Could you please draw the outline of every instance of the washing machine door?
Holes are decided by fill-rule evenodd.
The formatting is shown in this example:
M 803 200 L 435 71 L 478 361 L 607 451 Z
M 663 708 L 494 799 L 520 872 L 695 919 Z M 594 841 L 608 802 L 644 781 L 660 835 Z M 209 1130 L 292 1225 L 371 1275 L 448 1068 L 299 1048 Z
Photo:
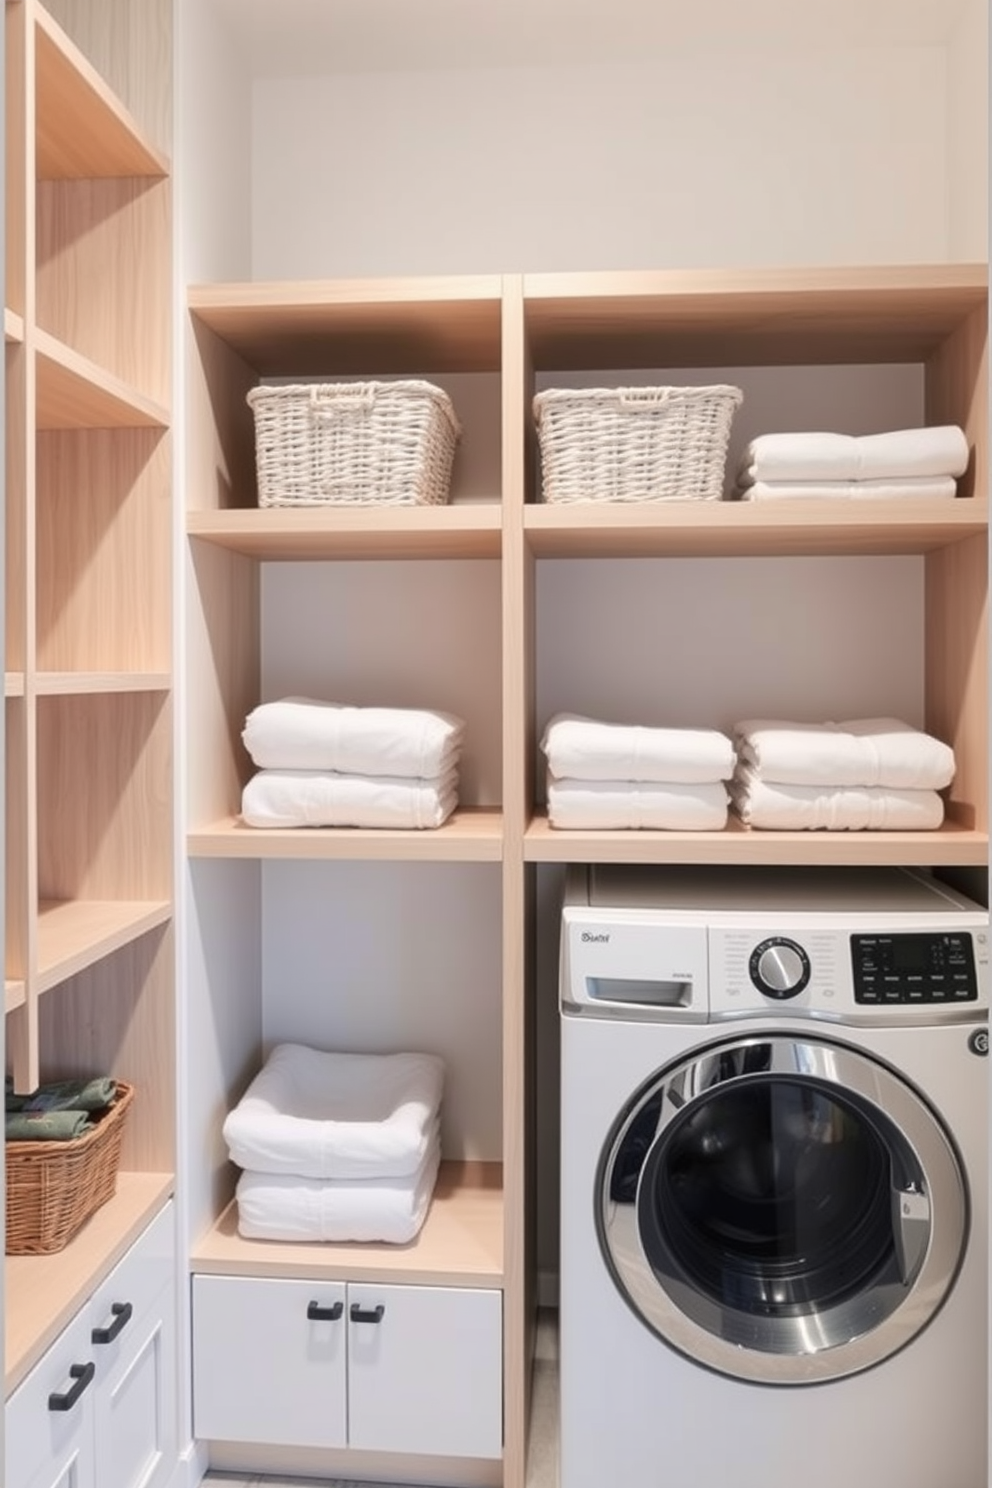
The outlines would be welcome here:
M 840 1378 L 875 1365 L 909 1342 L 939 1309 L 954 1283 L 968 1238 L 967 1188 L 956 1152 L 933 1110 L 892 1069 L 845 1043 L 787 1034 L 767 1034 L 710 1044 L 657 1073 L 633 1098 L 617 1121 L 599 1166 L 597 1224 L 606 1262 L 631 1307 L 661 1338 L 697 1362 L 738 1379 L 794 1386 Z

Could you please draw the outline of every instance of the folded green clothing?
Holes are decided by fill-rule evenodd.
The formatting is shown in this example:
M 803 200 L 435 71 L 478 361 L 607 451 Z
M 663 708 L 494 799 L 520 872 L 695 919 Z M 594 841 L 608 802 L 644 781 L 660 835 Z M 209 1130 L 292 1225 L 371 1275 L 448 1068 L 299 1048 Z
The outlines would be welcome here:
M 79 1137 L 92 1128 L 88 1111 L 63 1109 L 55 1111 L 21 1112 L 7 1113 L 5 1121 L 5 1138 L 9 1141 L 39 1140 L 68 1141 Z
M 40 1086 L 31 1094 L 24 1096 L 14 1094 L 9 1076 L 7 1080 L 5 1107 L 7 1112 L 54 1112 L 69 1110 L 88 1112 L 102 1110 L 112 1103 L 117 1093 L 117 1082 L 109 1077 L 96 1077 L 88 1079 L 70 1079 L 48 1082 Z

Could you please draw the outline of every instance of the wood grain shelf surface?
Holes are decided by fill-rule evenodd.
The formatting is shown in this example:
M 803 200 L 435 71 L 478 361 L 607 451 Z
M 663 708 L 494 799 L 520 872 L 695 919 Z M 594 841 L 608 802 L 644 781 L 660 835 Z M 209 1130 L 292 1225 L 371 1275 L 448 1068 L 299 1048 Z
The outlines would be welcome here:
M 9 1013 L 24 1005 L 26 1000 L 26 988 L 23 979 L 7 977 L 5 981 L 5 1013 Z
M 260 282 L 191 286 L 187 303 L 194 319 L 207 326 L 263 376 L 373 376 L 384 374 L 499 370 L 501 359 L 502 278 L 496 275 L 346 281 Z
M 61 27 L 39 6 L 35 9 L 36 97 L 36 171 L 39 179 L 85 179 L 133 176 L 163 177 L 169 173 L 169 159 L 146 139 L 140 127 Z
M 236 815 L 190 831 L 186 842 L 191 857 L 254 859 L 316 859 L 402 861 L 499 862 L 502 855 L 502 813 L 497 809 L 468 807 L 459 809 L 440 828 L 427 830 L 403 830 L 348 828 L 255 829 L 246 825 Z
M 413 1284 L 499 1287 L 503 1278 L 503 1210 L 502 1167 L 498 1164 L 442 1162 L 434 1195 L 423 1228 L 412 1243 L 405 1245 L 355 1243 L 343 1244 L 247 1240 L 238 1235 L 236 1201 L 232 1201 L 215 1224 L 192 1248 L 191 1267 L 194 1273 L 366 1281 L 393 1281 Z
M 253 558 L 275 560 L 451 558 L 491 558 L 501 556 L 501 509 L 498 502 L 425 507 L 333 507 L 196 510 L 187 513 L 187 534 Z
M 988 860 L 988 834 L 948 822 L 937 831 L 849 831 L 845 832 L 752 830 L 735 819 L 721 832 L 626 830 L 584 831 L 552 828 L 545 817 L 537 817 L 527 829 L 523 846 L 526 861 L 557 863 L 580 862 L 864 866 L 984 866 Z
M 4 693 L 6 698 L 17 698 L 23 696 L 25 687 L 23 673 L 19 671 L 6 671 L 4 679 Z
M 37 426 L 40 430 L 118 428 L 168 428 L 170 415 L 163 406 L 39 328 L 34 332 L 37 355 Z
M 700 557 L 886 555 L 921 554 L 988 530 L 988 500 L 975 498 L 956 500 L 784 500 L 749 502 L 721 501 L 626 505 L 609 502 L 527 506 L 524 516 L 526 539 L 536 557 Z
M 38 990 L 42 993 L 170 920 L 173 909 L 169 901 L 52 901 L 42 900 L 38 912 Z
M 677 367 L 926 361 L 972 312 L 984 309 L 989 271 L 984 263 L 934 266 L 775 270 L 533 274 L 522 277 L 528 346 L 537 369 L 562 370 L 590 367 Z
M 95 1212 L 64 1250 L 49 1256 L 7 1256 L 5 1260 L 5 1386 L 8 1397 L 74 1315 L 81 1299 L 91 1293 L 111 1270 L 172 1193 L 175 1179 L 171 1173 L 119 1172 L 116 1194 Z

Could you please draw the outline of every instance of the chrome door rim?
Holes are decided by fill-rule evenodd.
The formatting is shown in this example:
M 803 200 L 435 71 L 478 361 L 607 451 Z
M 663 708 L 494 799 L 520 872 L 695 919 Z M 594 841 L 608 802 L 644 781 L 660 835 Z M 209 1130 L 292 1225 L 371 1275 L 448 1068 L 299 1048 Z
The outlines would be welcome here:
M 807 1384 L 845 1377 L 871 1367 L 898 1351 L 923 1329 L 940 1308 L 953 1286 L 968 1238 L 967 1187 L 956 1151 L 935 1113 L 897 1072 L 867 1053 L 840 1042 L 794 1034 L 767 1033 L 712 1043 L 660 1070 L 631 1098 L 613 1127 L 600 1162 L 596 1190 L 596 1220 L 602 1250 L 617 1286 L 636 1314 L 668 1344 L 698 1363 L 738 1379 L 771 1384 Z M 921 1263 L 897 1296 L 889 1295 L 883 1308 L 869 1291 L 854 1304 L 795 1317 L 767 1318 L 758 1323 L 708 1299 L 685 1283 L 659 1276 L 644 1247 L 639 1216 L 640 1180 L 649 1157 L 695 1101 L 763 1077 L 806 1083 L 869 1115 L 903 1141 L 919 1171 L 928 1209 L 929 1232 Z M 624 1138 L 638 1114 L 652 1101 L 660 1101 L 659 1122 L 638 1170 L 638 1201 L 622 1204 L 611 1199 L 611 1181 Z M 760 1075 L 725 1075 L 734 1054 L 768 1062 Z

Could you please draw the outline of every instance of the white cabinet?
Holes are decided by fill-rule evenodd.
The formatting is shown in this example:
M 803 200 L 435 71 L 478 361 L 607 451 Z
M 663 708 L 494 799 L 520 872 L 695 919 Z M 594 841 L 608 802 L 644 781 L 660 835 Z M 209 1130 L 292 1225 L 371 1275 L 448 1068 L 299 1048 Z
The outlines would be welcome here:
M 502 1452 L 502 1359 L 501 1293 L 491 1290 L 197 1275 L 193 1282 L 194 1426 L 196 1437 L 214 1440 L 496 1459 Z
M 171 1205 L 158 1216 L 50 1348 L 6 1404 L 6 1488 L 162 1488 L 176 1467 L 178 1445 L 173 1217 Z

